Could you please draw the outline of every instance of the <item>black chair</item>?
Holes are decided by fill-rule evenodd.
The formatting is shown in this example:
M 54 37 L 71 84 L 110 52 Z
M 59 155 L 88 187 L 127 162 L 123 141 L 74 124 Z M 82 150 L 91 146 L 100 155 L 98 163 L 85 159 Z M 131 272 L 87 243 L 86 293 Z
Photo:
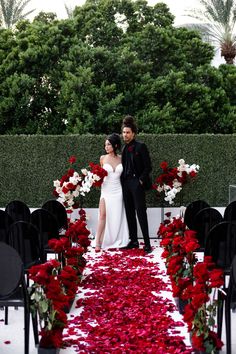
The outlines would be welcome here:
M 207 207 L 210 207 L 208 203 L 203 200 L 197 200 L 188 204 L 185 211 L 184 216 L 184 222 L 189 229 L 191 230 L 195 230 L 194 218 L 199 211 Z
M 226 278 L 230 273 L 230 268 L 235 255 L 236 255 L 236 224 L 228 222 L 221 222 L 213 227 L 209 232 L 207 236 L 204 254 L 207 256 L 211 256 L 213 261 L 216 265 L 218 267 L 222 269 L 224 273 L 224 284 L 223 291 L 227 292 L 227 286 Z M 218 295 L 219 304 L 218 302 L 217 314 L 218 334 L 221 338 L 222 329 L 223 313 L 223 307 L 225 298 L 219 290 Z
M 225 221 L 236 222 L 236 201 L 232 201 L 230 204 L 229 203 L 225 209 L 224 214 L 224 216 L 223 217 Z
M 42 263 L 43 257 L 39 233 L 36 227 L 32 224 L 28 222 L 23 221 L 19 221 L 14 223 L 10 226 L 8 234 L 9 240 L 9 245 L 16 249 L 20 256 L 22 260 L 24 265 L 25 272 L 27 275 L 27 270 L 33 265 Z
M 48 252 L 49 253 L 56 253 L 48 246 L 48 241 L 53 238 L 58 239 L 60 238 L 59 231 L 59 229 L 57 221 L 54 215 L 49 212 L 48 210 L 41 208 L 33 211 L 31 215 L 31 223 L 38 229 L 41 241 L 41 246 L 43 253 L 43 261 L 46 261 Z
M 61 233 L 68 229 L 68 220 L 67 213 L 65 208 L 61 203 L 56 200 L 49 200 L 43 204 L 42 207 L 42 208 L 47 210 L 52 214 L 54 215 L 58 223 L 59 231 Z
M 5 306 L 5 324 L 8 324 L 8 307 L 24 307 L 24 331 L 25 333 L 24 338 L 25 354 L 29 354 L 29 346 L 30 312 L 30 302 L 28 293 L 27 288 L 25 283 L 24 270 L 22 260 L 17 251 L 5 243 L 0 241 L 0 270 L 1 268 L 0 277 L 0 306 Z M 37 319 L 32 316 L 32 320 L 34 333 L 35 344 L 39 344 L 38 338 Z
M 225 304 L 225 319 L 226 339 L 226 352 L 227 354 L 231 354 L 232 350 L 231 345 L 231 308 L 235 306 L 236 298 L 236 256 L 234 256 L 231 266 L 229 284 L 227 290 L 227 294 Z
M 212 227 L 219 223 L 223 221 L 223 218 L 220 212 L 216 209 L 209 207 L 208 207 L 201 210 L 195 215 L 194 219 L 194 223 L 195 227 L 194 229 L 197 233 L 196 236 L 200 245 L 200 251 L 203 251 L 205 247 L 206 238 L 208 234 Z
M 18 200 L 15 200 L 8 203 L 5 209 L 6 212 L 12 217 L 13 221 L 24 221 L 29 222 L 30 220 L 30 210 L 28 206 L 22 201 Z
M 3 242 L 9 243 L 8 238 L 8 231 L 10 226 L 13 222 L 12 218 L 8 215 L 6 211 L 2 210 L 0 210 L 0 241 Z

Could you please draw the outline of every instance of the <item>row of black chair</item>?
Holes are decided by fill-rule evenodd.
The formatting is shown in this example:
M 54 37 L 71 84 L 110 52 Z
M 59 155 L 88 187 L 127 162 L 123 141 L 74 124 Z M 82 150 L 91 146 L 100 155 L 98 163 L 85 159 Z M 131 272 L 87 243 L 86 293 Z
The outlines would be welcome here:
M 29 330 L 30 316 L 29 299 L 27 291 L 27 285 L 29 284 L 28 275 L 28 269 L 33 265 L 45 262 L 47 258 L 47 254 L 53 252 L 48 245 L 48 241 L 52 238 L 59 238 L 60 233 L 66 230 L 68 226 L 66 210 L 62 204 L 55 200 L 51 200 L 43 204 L 42 208 L 36 209 L 31 213 L 27 205 L 21 201 L 11 201 L 4 210 L 0 210 L 0 306 L 5 306 L 5 324 L 8 324 L 8 306 L 24 306 L 25 342 L 25 353 L 29 353 Z M 37 317 L 32 317 L 35 344 L 38 344 L 38 340 Z
M 233 201 L 226 206 L 223 216 L 221 214 L 217 209 L 211 207 L 208 203 L 203 200 L 197 200 L 188 204 L 184 215 L 184 221 L 188 228 L 193 230 L 197 230 L 199 228 L 199 224 L 209 221 L 213 226 L 219 222 L 223 221 L 236 222 L 236 201 Z
M 20 254 L 24 263 L 27 268 L 34 264 L 37 259 L 39 259 L 43 262 L 46 261 L 47 254 L 52 252 L 48 245 L 48 241 L 53 238 L 59 239 L 60 235 L 57 221 L 53 214 L 44 209 L 40 208 L 33 211 L 30 217 L 30 222 L 22 221 L 13 222 L 4 210 L 0 210 L 0 241 L 4 242 L 14 247 Z
M 30 208 L 27 205 L 27 204 L 22 201 L 18 200 L 15 200 L 8 203 L 5 209 L 6 213 L 10 216 L 11 220 L 15 221 L 23 221 L 30 222 L 31 216 Z M 63 229 L 67 229 L 68 226 L 67 215 L 65 208 L 61 203 L 56 200 L 49 200 L 43 204 L 41 208 L 47 210 L 52 214 L 53 214 L 56 219 L 58 224 L 59 230 Z
M 224 285 L 222 291 L 218 291 L 217 326 L 217 330 L 219 337 L 221 337 L 222 331 L 223 311 L 224 301 L 225 303 L 226 340 L 227 354 L 231 354 L 231 312 L 232 304 L 236 302 L 235 296 L 236 272 L 236 202 L 230 203 L 226 208 L 223 216 L 215 209 L 210 207 L 205 201 L 198 200 L 187 206 L 184 218 L 185 224 L 190 228 L 196 230 L 196 235 L 200 244 L 200 250 L 203 251 L 205 256 L 211 256 L 216 266 L 222 269 L 224 273 Z M 230 284 L 227 288 L 227 280 L 230 274 Z
M 223 216 L 221 214 L 218 210 L 209 206 L 209 204 L 202 200 L 198 200 L 189 204 L 186 209 L 184 217 L 184 221 L 188 228 L 197 232 L 197 237 L 200 244 L 200 250 L 204 250 L 207 236 L 210 230 L 216 225 L 222 222 L 236 223 L 236 201 L 231 202 L 225 209 Z

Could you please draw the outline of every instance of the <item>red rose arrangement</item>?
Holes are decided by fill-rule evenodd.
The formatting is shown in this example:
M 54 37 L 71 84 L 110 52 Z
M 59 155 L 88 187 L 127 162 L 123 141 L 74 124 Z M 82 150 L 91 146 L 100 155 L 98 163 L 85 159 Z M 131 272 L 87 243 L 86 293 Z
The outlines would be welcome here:
M 29 271 L 29 278 L 34 282 L 31 287 L 31 307 L 39 316 L 41 341 L 40 339 L 40 346 L 44 348 L 55 347 L 53 348 L 62 347 L 62 334 L 63 330 L 67 325 L 67 317 L 65 312 L 69 307 L 75 296 L 86 261 L 83 255 L 87 251 L 87 247 L 91 244 L 88 237 L 90 233 L 86 226 L 86 222 L 82 219 L 86 217 L 84 209 L 80 213 L 82 218 L 70 224 L 64 236 L 59 239 L 53 239 L 49 240 L 49 245 L 55 252 L 56 259 L 60 254 L 62 260 L 54 259 L 38 265 L 31 267 Z
M 158 234 L 161 238 L 160 244 L 164 249 L 162 256 L 165 260 L 167 273 L 170 277 L 174 297 L 179 297 L 187 303 L 184 308 L 184 321 L 188 324 L 188 329 L 191 334 L 192 344 L 194 349 L 211 354 L 216 350 L 220 350 L 223 345 L 222 341 L 218 337 L 215 331 L 215 319 L 217 310 L 218 302 L 216 298 L 217 290 L 224 284 L 223 271 L 217 268 L 210 257 L 205 257 L 203 262 L 198 262 L 195 255 L 195 251 L 199 248 L 195 232 L 187 229 L 181 218 L 176 218 L 170 219 L 170 213 L 166 213 L 167 217 L 159 227 Z
M 31 291 L 31 307 L 39 317 L 40 331 L 41 338 L 40 342 L 40 346 L 44 348 L 53 347 L 57 348 L 62 346 L 62 331 L 67 325 L 67 317 L 63 309 L 68 305 L 68 298 L 63 291 L 58 275 L 61 265 L 57 260 L 50 260 L 43 264 L 33 266 L 29 271 L 29 278 L 34 281 Z
M 188 284 L 192 284 L 193 280 L 193 266 L 197 261 L 194 251 L 200 247 L 196 239 L 195 235 L 195 231 L 188 230 L 181 217 L 175 218 L 175 217 L 171 220 L 167 219 L 159 226 L 158 234 L 161 238 L 160 244 L 164 249 L 162 256 L 165 260 L 165 264 L 167 269 L 167 273 L 170 277 L 172 288 L 174 298 L 175 297 L 182 298 L 182 293 Z M 170 218 L 170 213 L 165 214 Z
M 76 171 L 74 166 L 76 162 L 76 156 L 71 156 L 68 161 L 70 165 L 70 167 L 60 180 L 54 180 L 54 189 L 53 193 L 57 198 L 65 207 L 68 213 L 72 213 L 73 209 L 77 208 L 81 205 L 80 201 L 80 197 L 84 197 L 86 193 L 90 191 L 92 187 L 97 187 L 101 186 L 104 178 L 107 174 L 107 171 L 103 169 L 100 165 L 95 164 L 91 162 L 89 163 L 89 167 L 81 169 L 80 174 Z
M 204 262 L 199 262 L 195 265 L 193 270 L 194 280 L 194 284 L 189 284 L 183 292 L 182 298 L 188 300 L 188 304 L 185 306 L 184 319 L 188 326 L 188 329 L 191 335 L 192 344 L 193 348 L 208 353 L 213 353 L 217 350 L 221 350 L 223 343 L 218 337 L 216 332 L 214 331 L 215 327 L 215 319 L 217 310 L 218 302 L 216 297 L 217 291 L 215 291 L 224 285 L 223 272 L 221 269 L 217 269 L 212 261 L 211 257 L 204 257 Z
M 184 160 L 182 159 L 178 160 L 179 165 L 173 168 L 169 166 L 166 161 L 161 162 L 160 166 L 163 172 L 156 178 L 154 185 L 153 183 L 153 187 L 158 193 L 165 192 L 165 198 L 163 199 L 173 205 L 176 194 L 180 192 L 185 184 L 189 181 L 196 177 L 199 169 L 199 166 L 195 164 L 190 165 L 186 164 Z

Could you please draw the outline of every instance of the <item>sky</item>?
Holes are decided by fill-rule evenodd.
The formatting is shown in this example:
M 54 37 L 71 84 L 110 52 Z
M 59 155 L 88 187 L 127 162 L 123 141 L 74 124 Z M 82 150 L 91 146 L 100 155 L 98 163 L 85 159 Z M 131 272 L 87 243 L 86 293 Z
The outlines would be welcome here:
M 36 16 L 40 11 L 48 12 L 52 12 L 56 13 L 58 18 L 66 18 L 67 16 L 65 8 L 65 3 L 68 7 L 73 9 L 76 5 L 79 6 L 83 5 L 85 2 L 85 0 L 31 0 L 27 8 L 28 9 L 36 9 L 32 16 Z M 148 0 L 149 5 L 154 5 L 159 2 L 165 2 L 170 9 L 171 13 L 176 16 L 175 20 L 175 24 L 177 25 L 189 22 L 193 22 L 193 20 L 184 15 L 186 9 L 190 9 L 199 7 L 199 0 L 164 0 L 160 1 L 154 0 Z

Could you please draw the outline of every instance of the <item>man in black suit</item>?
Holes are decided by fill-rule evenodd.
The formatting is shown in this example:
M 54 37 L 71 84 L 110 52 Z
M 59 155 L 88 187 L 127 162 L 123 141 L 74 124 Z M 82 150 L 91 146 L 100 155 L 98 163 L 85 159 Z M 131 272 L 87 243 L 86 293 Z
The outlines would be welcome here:
M 151 181 L 149 175 L 152 169 L 151 162 L 147 146 L 143 143 L 135 140 L 137 129 L 133 116 L 126 116 L 123 121 L 122 128 L 122 134 L 125 145 L 122 151 L 122 158 L 123 172 L 121 177 L 121 181 L 123 189 L 123 195 L 130 237 L 130 241 L 127 248 L 139 248 L 139 244 L 137 236 L 137 227 L 136 212 L 139 221 L 145 245 L 144 251 L 149 254 L 152 250 L 150 244 L 146 207 L 145 190 L 151 188 Z

